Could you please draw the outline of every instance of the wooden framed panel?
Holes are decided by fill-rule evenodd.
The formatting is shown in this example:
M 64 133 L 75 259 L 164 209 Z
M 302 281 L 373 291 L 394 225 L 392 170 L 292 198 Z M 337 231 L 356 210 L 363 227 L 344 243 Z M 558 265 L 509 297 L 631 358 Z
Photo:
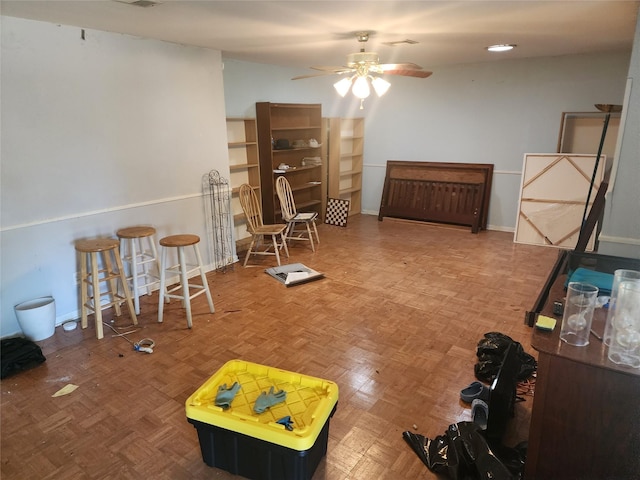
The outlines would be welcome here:
M 493 170 L 493 164 L 483 164 L 436 162 L 387 161 L 386 173 L 378 219 L 382 220 L 384 216 L 426 221 L 439 222 L 472 226 L 472 233 L 477 233 L 479 229 L 486 229 Z
M 557 149 L 557 153 L 597 154 L 602 135 L 606 113 L 602 112 L 563 112 L 562 115 Z M 610 118 L 603 146 L 602 154 L 611 159 L 614 155 L 616 147 L 616 142 L 621 119 L 621 114 L 617 112 L 610 113 Z

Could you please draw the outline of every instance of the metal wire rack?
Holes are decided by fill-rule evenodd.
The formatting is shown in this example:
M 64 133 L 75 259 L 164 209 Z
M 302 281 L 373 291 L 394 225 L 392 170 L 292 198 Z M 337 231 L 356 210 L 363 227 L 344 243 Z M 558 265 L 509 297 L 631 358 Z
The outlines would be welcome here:
M 231 207 L 231 190 L 228 179 L 222 177 L 217 170 L 212 170 L 203 177 L 203 188 L 205 195 L 205 203 L 208 238 L 208 244 L 216 271 L 225 271 L 229 268 L 233 268 L 234 259 L 233 236 L 233 221 Z

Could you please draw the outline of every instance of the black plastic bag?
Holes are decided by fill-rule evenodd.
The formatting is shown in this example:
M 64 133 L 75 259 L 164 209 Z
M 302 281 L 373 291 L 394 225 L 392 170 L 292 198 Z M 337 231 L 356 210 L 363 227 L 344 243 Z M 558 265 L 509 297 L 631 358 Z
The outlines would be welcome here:
M 499 371 L 506 351 L 509 346 L 513 345 L 516 350 L 517 357 L 520 362 L 519 372 L 516 378 L 520 381 L 524 381 L 531 377 L 537 368 L 537 363 L 534 357 L 525 352 L 521 344 L 515 341 L 508 336 L 498 332 L 490 332 L 485 334 L 483 339 L 478 342 L 477 351 L 478 363 L 474 366 L 474 370 L 476 378 L 487 383 L 491 383 Z
M 513 452 L 508 452 L 510 456 L 510 464 L 516 471 L 511 471 L 496 454 L 490 446 L 478 426 L 472 422 L 460 422 L 449 426 L 445 434 L 432 439 L 407 431 L 403 432 L 403 437 L 427 467 L 435 473 L 444 475 L 453 480 L 515 480 L 520 478 L 524 462 L 513 462 Z
M 0 345 L 0 354 L 1 372 L 0 377 L 2 379 L 18 372 L 32 368 L 46 361 L 40 347 L 32 341 L 21 337 L 2 339 Z

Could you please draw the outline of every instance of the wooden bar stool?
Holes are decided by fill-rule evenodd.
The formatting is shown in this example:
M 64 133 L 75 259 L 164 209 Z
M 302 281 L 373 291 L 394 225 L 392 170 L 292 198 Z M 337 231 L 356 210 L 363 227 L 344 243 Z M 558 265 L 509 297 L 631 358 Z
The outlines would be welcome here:
M 158 322 L 163 322 L 163 311 L 165 299 L 169 299 L 174 298 L 182 300 L 184 306 L 186 310 L 188 328 L 192 328 L 191 299 L 205 292 L 206 294 L 211 313 L 215 312 L 213 301 L 211 296 L 198 247 L 200 240 L 199 236 L 191 234 L 180 234 L 165 237 L 160 240 L 160 244 L 162 248 L 162 254 L 160 276 L 160 294 L 159 299 Z M 167 268 L 167 250 L 172 247 L 177 248 L 178 264 Z M 194 251 L 197 262 L 197 265 L 190 265 L 186 263 L 184 248 L 189 246 L 193 246 Z M 179 281 L 177 285 L 170 289 L 166 289 L 166 272 L 179 274 Z M 188 275 L 199 270 L 202 283 L 201 285 L 193 284 L 188 284 Z M 190 288 L 194 289 L 197 291 L 190 295 Z M 172 292 L 182 291 L 182 294 L 174 293 Z
M 95 313 L 96 333 L 98 339 L 103 339 L 102 308 L 110 306 L 114 306 L 117 317 L 121 315 L 120 304 L 126 301 L 134 325 L 138 323 L 119 252 L 119 240 L 110 238 L 99 238 L 97 239 L 79 240 L 75 242 L 75 248 L 80 254 L 81 276 L 80 280 L 81 288 L 81 325 L 83 329 L 88 327 L 87 316 L 91 313 Z M 106 283 L 107 288 L 106 292 L 101 292 L 100 282 Z M 118 280 L 120 280 L 124 297 L 118 293 Z M 107 296 L 110 302 L 102 305 L 101 298 Z M 98 258 L 100 254 L 102 259 L 102 268 L 100 268 Z M 90 297 L 88 290 L 90 284 L 92 288 Z M 90 262 L 90 271 L 87 267 Z
M 155 240 L 156 229 L 150 226 L 135 226 L 119 229 L 116 233 L 120 241 L 120 250 L 124 264 L 129 266 L 129 276 L 127 276 L 134 302 L 136 314 L 140 314 L 140 306 L 139 297 L 140 289 L 146 289 L 146 294 L 151 296 L 153 285 L 159 282 L 160 266 Z M 156 269 L 155 272 L 151 271 L 154 265 Z M 147 243 L 146 247 L 143 242 Z

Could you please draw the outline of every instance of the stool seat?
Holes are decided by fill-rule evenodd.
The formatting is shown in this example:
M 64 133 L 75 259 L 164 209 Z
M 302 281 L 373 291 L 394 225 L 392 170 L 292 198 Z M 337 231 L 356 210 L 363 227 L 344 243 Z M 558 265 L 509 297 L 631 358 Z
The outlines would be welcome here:
M 147 237 L 156 234 L 156 229 L 152 227 L 148 226 L 133 226 L 119 229 L 116 233 L 119 238 L 124 238 L 131 239 Z
M 79 240 L 75 242 L 75 249 L 80 252 L 89 253 L 96 252 L 94 253 L 101 252 L 111 250 L 119 246 L 119 243 L 117 239 L 107 238 L 100 238 L 96 239 Z
M 192 327 L 191 299 L 201 294 L 206 294 L 210 312 L 214 313 L 215 309 L 203 266 L 198 246 L 200 239 L 199 235 L 189 234 L 179 234 L 163 237 L 159 242 L 162 248 L 162 254 L 160 270 L 160 288 L 158 318 L 159 323 L 163 322 L 164 301 L 169 302 L 171 298 L 180 299 L 186 311 L 188 329 Z M 178 265 L 168 266 L 167 261 L 168 248 L 177 248 Z M 179 275 L 179 282 L 172 288 L 166 288 L 166 272 Z M 185 247 L 193 247 L 196 263 L 191 265 L 186 264 Z M 189 274 L 197 271 L 200 275 L 201 284 L 188 283 Z M 190 295 L 190 289 L 196 292 Z
M 140 302 L 139 298 L 141 289 L 145 289 L 148 296 L 152 294 L 152 286 L 159 283 L 160 266 L 155 241 L 156 230 L 153 226 L 139 225 L 119 229 L 116 233 L 121 243 L 121 251 L 122 259 L 129 268 L 127 279 L 130 283 L 136 314 L 140 314 Z M 146 240 L 147 246 L 143 245 Z M 157 275 L 155 271 L 157 268 Z
M 200 238 L 198 235 L 190 234 L 179 234 L 165 237 L 160 240 L 160 245 L 168 247 L 182 247 L 187 246 L 194 245 L 200 242 Z
M 80 254 L 81 325 L 83 329 L 88 327 L 88 314 L 92 312 L 95 316 L 96 328 L 96 335 L 98 339 L 103 338 L 102 307 L 113 306 L 117 316 L 121 315 L 120 304 L 126 301 L 133 323 L 137 325 L 137 319 L 131 295 L 128 286 L 119 250 L 119 240 L 112 238 L 79 239 L 75 243 L 75 248 Z M 118 279 L 121 283 L 124 295 L 118 294 Z M 103 292 L 100 286 L 101 282 L 106 283 L 107 289 Z M 108 303 L 103 304 L 102 297 L 108 297 Z M 102 269 L 99 264 L 99 255 L 102 260 Z M 91 295 L 89 295 L 89 286 L 91 286 Z

